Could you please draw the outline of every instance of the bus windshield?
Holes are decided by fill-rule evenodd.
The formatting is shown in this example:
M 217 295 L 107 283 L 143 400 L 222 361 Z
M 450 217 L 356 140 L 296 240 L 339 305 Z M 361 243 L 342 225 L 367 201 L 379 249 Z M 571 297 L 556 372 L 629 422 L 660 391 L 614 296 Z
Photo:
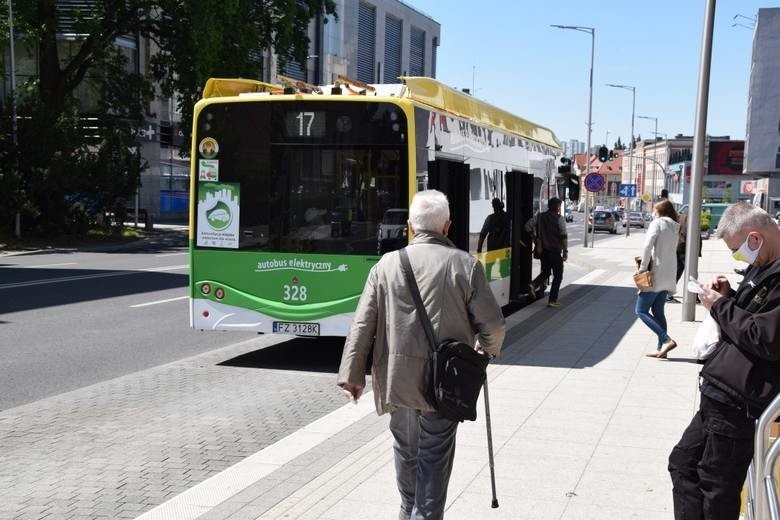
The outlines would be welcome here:
M 389 209 L 406 207 L 408 194 L 407 127 L 403 111 L 395 104 L 378 102 L 339 102 L 258 100 L 251 102 L 211 103 L 202 109 L 197 120 L 198 172 L 198 215 L 196 233 L 197 248 L 226 248 L 285 253 L 326 253 L 371 255 L 379 254 L 378 229 Z M 237 238 L 223 242 L 207 231 L 201 213 L 215 219 L 228 218 L 213 201 L 213 193 L 224 188 L 232 190 L 238 201 Z

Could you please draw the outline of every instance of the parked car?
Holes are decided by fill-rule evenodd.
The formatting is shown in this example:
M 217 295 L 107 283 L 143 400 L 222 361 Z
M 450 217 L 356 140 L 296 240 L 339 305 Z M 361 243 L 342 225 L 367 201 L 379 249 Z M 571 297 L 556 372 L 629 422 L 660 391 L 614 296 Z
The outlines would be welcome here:
M 617 215 L 614 211 L 604 210 L 595 210 L 588 218 L 588 231 L 606 231 L 612 234 L 616 234 L 618 230 L 618 223 L 619 219 Z
M 390 251 L 396 250 L 405 246 L 407 242 L 407 228 L 408 210 L 404 208 L 392 208 L 385 211 L 381 222 L 378 227 L 377 238 L 377 251 L 380 255 Z
M 645 228 L 645 220 L 641 212 L 627 212 L 623 222 L 625 226 Z

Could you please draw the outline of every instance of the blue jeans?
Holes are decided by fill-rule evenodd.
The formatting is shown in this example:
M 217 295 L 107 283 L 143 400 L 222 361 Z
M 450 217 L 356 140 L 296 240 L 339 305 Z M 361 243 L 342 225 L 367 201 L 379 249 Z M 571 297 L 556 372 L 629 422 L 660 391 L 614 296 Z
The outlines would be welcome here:
M 456 431 L 458 423 L 445 418 L 435 412 L 426 412 L 402 407 L 391 413 L 390 428 L 395 440 L 394 445 L 395 464 L 397 484 L 401 497 L 401 516 L 413 520 L 442 520 L 444 513 L 448 484 L 454 460 Z
M 658 339 L 657 345 L 659 349 L 663 343 L 669 340 L 670 338 L 667 332 L 667 324 L 664 311 L 668 290 L 659 292 L 640 292 L 637 297 L 635 308 L 635 314 L 657 335 Z

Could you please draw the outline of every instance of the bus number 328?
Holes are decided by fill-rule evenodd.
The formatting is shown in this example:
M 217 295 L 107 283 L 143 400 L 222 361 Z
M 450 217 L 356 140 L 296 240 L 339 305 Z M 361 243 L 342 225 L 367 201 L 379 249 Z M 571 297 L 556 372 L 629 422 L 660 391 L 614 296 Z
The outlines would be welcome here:
M 283 285 L 283 301 L 307 301 L 307 289 L 305 286 L 291 285 Z

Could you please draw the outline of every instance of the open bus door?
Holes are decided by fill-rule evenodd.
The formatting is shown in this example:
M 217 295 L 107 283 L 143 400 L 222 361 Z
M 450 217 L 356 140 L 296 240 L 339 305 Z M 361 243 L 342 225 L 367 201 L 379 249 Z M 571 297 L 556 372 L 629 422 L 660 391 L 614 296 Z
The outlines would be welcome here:
M 469 251 L 469 208 L 470 202 L 469 191 L 470 187 L 469 182 L 470 167 L 464 163 L 441 159 L 428 162 L 428 188 L 438 190 L 447 195 L 449 201 L 451 224 L 448 237 L 458 248 L 465 251 Z
M 507 199 L 507 211 L 511 219 L 512 231 L 512 251 L 511 274 L 509 300 L 520 300 L 526 292 L 527 287 L 531 280 L 532 270 L 531 242 L 529 234 L 525 232 L 524 225 L 533 216 L 534 190 L 534 179 L 532 175 L 521 172 L 514 171 L 506 175 Z

